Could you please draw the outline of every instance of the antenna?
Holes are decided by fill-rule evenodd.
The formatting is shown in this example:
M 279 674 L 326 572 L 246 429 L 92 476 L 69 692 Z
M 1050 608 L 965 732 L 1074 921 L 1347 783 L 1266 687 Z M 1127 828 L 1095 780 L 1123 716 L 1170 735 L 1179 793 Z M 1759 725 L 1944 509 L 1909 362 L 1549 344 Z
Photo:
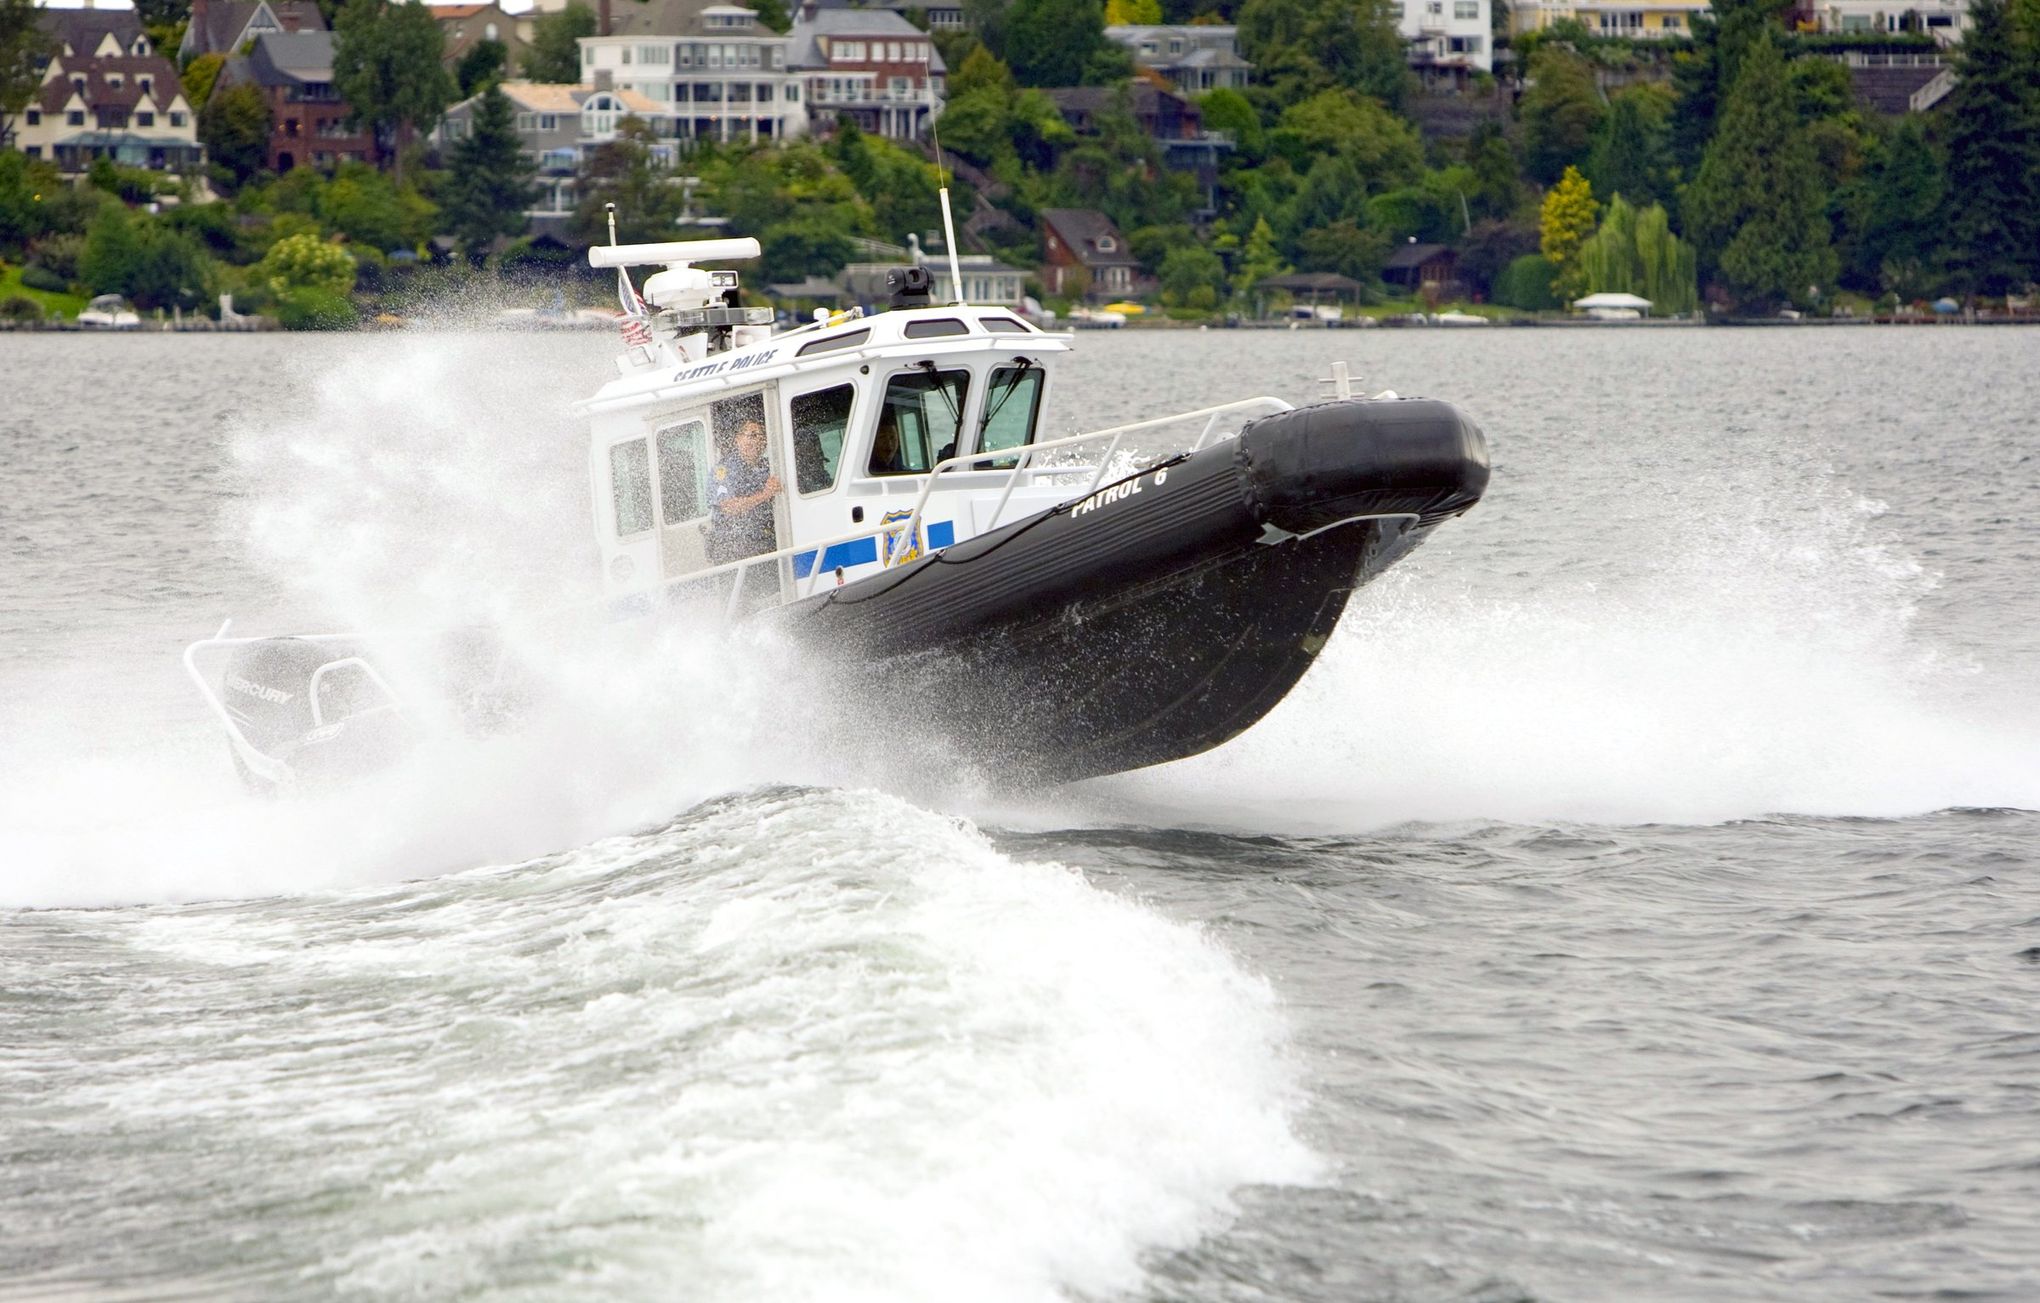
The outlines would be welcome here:
M 935 151 L 939 185 L 938 196 L 945 236 L 945 242 L 954 291 L 954 303 L 960 306 L 965 304 L 965 298 L 949 193 L 939 136 L 939 121 L 933 106 L 932 60 L 934 47 L 931 33 L 924 47 L 924 89 L 929 101 L 931 115 L 930 126 Z

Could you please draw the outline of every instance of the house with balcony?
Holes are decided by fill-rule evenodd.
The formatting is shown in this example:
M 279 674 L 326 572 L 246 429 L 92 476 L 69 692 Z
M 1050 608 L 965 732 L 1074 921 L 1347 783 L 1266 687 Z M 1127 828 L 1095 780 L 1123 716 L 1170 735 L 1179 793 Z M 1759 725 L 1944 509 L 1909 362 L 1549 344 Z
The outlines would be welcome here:
M 76 54 L 69 43 L 44 66 L 41 83 L 17 119 L 13 143 L 30 157 L 52 160 L 68 176 L 82 175 L 100 157 L 125 166 L 179 172 L 198 169 L 205 160 L 196 136 L 196 117 L 184 97 L 176 69 L 168 60 L 153 54 Z M 121 49 L 117 36 L 107 33 L 96 48 Z
M 327 31 L 327 24 L 315 0 L 192 0 L 187 28 L 177 53 L 180 64 L 207 52 L 231 57 L 265 34 Z
M 1541 30 L 1563 19 L 1577 20 L 1595 35 L 1611 38 L 1649 40 L 1690 37 L 1695 17 L 1710 13 L 1709 0 L 1652 0 L 1648 3 L 1624 3 L 1596 0 L 1514 0 L 1510 10 L 1511 30 L 1518 34 Z
M 1791 17 L 1799 27 L 1827 34 L 1880 34 L 1921 33 L 1932 37 L 1942 48 L 1958 44 L 1970 25 L 1968 0 L 1800 0 Z
M 661 139 L 653 154 L 668 167 L 678 159 L 671 110 L 632 91 L 607 87 L 510 81 L 498 86 L 514 108 L 514 127 L 524 154 L 536 164 L 539 194 L 526 214 L 539 234 L 559 230 L 578 203 L 577 174 L 588 152 L 617 139 L 619 125 L 628 117 L 645 121 Z M 435 134 L 434 141 L 446 150 L 469 135 L 479 95 L 449 108 Z
M 375 143 L 369 134 L 346 124 L 351 108 L 340 96 L 333 82 L 334 37 L 328 30 L 266 33 L 257 38 L 248 55 L 229 58 L 216 85 L 221 89 L 246 82 L 258 88 L 269 106 L 272 122 L 265 166 L 278 173 L 307 165 L 330 168 L 346 161 L 375 162 Z
M 1250 82 L 1251 65 L 1237 53 L 1237 27 L 1228 25 L 1196 26 L 1113 25 L 1104 29 L 1104 36 L 1128 49 L 1137 67 L 1152 72 L 1186 95 L 1202 94 L 1215 89 L 1241 89 Z
M 700 0 L 652 0 L 644 4 L 610 5 L 609 33 L 580 40 L 582 84 L 630 91 L 662 107 L 676 139 L 752 142 L 786 139 L 805 134 L 808 122 L 801 77 L 787 65 L 790 40 L 758 22 L 756 11 L 731 4 L 705 4 Z
M 790 66 L 804 78 L 811 124 L 820 131 L 838 120 L 848 120 L 864 131 L 903 141 L 917 140 L 942 109 L 947 68 L 928 35 L 896 13 L 885 9 L 827 6 L 808 0 L 792 26 Z
M 1118 109 L 1129 113 L 1161 151 L 1165 166 L 1172 170 L 1190 172 L 1195 178 L 1203 199 L 1198 216 L 1208 216 L 1216 211 L 1216 188 L 1223 157 L 1237 146 L 1229 133 L 1204 129 L 1199 107 L 1186 96 L 1139 78 L 1124 87 L 1084 87 L 1058 88 L 1045 91 L 1063 117 L 1080 136 L 1097 133 L 1099 116 Z
M 1428 87 L 1448 83 L 1462 85 L 1477 73 L 1491 73 L 1493 64 L 1491 0 L 1399 0 L 1399 29 L 1405 39 L 1408 62 Z
M 1106 215 L 1096 210 L 1066 209 L 1043 209 L 1038 213 L 1044 254 L 1039 278 L 1048 294 L 1102 303 L 1147 291 L 1151 288 L 1120 232 Z

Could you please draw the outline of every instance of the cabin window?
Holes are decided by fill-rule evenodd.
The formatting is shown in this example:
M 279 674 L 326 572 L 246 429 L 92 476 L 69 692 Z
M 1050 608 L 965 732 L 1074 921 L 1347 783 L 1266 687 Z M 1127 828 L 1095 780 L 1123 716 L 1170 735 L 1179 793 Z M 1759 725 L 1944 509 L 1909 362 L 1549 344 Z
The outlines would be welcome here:
M 803 356 L 861 345 L 869 340 L 871 332 L 868 327 L 821 339 L 803 346 L 796 356 Z
M 922 338 L 964 335 L 968 333 L 968 327 L 959 319 L 935 319 L 909 322 L 905 327 L 903 333 L 906 338 Z
M 990 373 L 983 417 L 980 424 L 978 451 L 990 452 L 1021 447 L 1031 443 L 1034 439 L 1044 373 L 1040 367 L 1029 364 L 1000 366 Z M 1003 465 L 1012 465 L 1012 459 L 1005 459 Z
M 613 445 L 610 451 L 612 490 L 618 538 L 623 538 L 650 530 L 653 524 L 651 475 L 646 443 L 642 438 Z
M 669 526 L 707 516 L 708 463 L 706 424 L 697 419 L 662 429 L 657 433 L 658 469 L 663 523 Z
M 936 371 L 931 368 L 894 376 L 888 384 L 875 435 L 869 469 L 871 475 L 926 473 L 934 464 L 955 454 L 970 378 L 968 370 Z
M 840 466 L 842 448 L 852 415 L 855 392 L 853 385 L 845 384 L 793 397 L 791 404 L 794 460 L 799 492 L 805 495 L 826 491 L 834 487 Z
M 1008 317 L 987 316 L 979 319 L 984 328 L 991 332 L 1014 333 L 1025 333 L 1028 328 L 1016 319 Z

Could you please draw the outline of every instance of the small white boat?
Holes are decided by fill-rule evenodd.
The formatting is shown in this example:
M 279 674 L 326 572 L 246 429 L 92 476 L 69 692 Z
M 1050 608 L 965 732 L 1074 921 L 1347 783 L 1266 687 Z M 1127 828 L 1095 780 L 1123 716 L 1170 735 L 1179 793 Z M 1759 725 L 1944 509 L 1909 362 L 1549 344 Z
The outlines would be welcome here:
M 617 270 L 626 318 L 616 376 L 580 406 L 589 419 L 588 465 L 604 603 L 615 618 L 765 620 L 824 657 L 850 661 L 876 700 L 917 702 L 917 721 L 968 752 L 983 772 L 1054 783 L 1144 766 L 1208 750 L 1252 725 L 1288 693 L 1322 648 L 1353 592 L 1481 498 L 1490 472 L 1482 433 L 1448 403 L 1353 395 L 1340 367 L 1333 400 L 1296 410 L 1279 397 L 1256 397 L 1060 437 L 1046 416 L 1072 335 L 1044 332 L 1005 307 L 933 303 L 928 268 L 904 266 L 888 274 L 889 309 L 869 316 L 854 308 L 776 332 L 770 308 L 740 306 L 737 273 L 697 265 L 758 256 L 755 239 L 592 248 L 591 264 Z M 227 731 L 237 765 L 256 785 L 281 787 L 375 761 L 403 748 L 408 712 L 394 666 L 420 657 L 378 658 L 373 639 L 351 636 L 227 638 L 224 631 L 187 649 L 186 666 Z M 485 637 L 453 630 L 430 658 L 452 697 L 491 703 L 501 665 Z M 639 291 L 628 269 L 655 266 Z
M 94 297 L 76 319 L 78 325 L 85 329 L 138 330 L 142 321 L 120 294 L 106 294 Z

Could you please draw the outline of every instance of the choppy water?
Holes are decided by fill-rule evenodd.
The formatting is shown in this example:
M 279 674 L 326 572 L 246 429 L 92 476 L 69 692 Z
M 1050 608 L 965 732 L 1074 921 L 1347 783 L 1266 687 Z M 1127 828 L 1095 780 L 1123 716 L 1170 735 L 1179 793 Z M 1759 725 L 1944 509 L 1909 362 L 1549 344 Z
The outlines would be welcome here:
M 176 655 L 232 613 L 251 629 L 377 626 L 557 603 L 588 583 L 583 447 L 566 405 L 603 376 L 606 340 L 464 337 L 8 338 L 0 353 L 0 1297 L 1352 1300 L 2034 1298 L 2040 1275 L 2040 334 L 2015 329 L 1414 332 L 1085 336 L 1056 406 L 1070 428 L 1263 391 L 1302 399 L 1341 357 L 1376 385 L 1455 399 L 1489 429 L 1497 462 L 1491 498 L 1355 603 L 1318 668 L 1263 726 L 1209 757 L 1035 797 L 887 783 L 881 736 L 867 764 L 813 748 L 764 664 L 669 632 L 621 646 L 532 649 L 562 700 L 515 740 L 449 741 L 388 779 L 328 798 L 261 803 L 241 795 Z

